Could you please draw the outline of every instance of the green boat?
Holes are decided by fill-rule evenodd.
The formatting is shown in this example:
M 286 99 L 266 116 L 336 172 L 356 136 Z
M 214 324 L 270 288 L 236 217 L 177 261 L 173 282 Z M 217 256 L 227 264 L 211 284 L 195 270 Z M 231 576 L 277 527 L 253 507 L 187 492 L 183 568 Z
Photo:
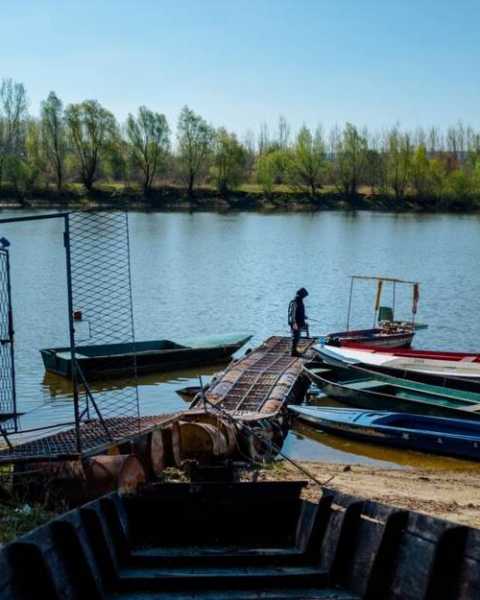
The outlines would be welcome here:
M 252 338 L 251 334 L 236 334 L 216 335 L 200 338 L 177 341 L 164 340 L 142 341 L 132 343 L 76 346 L 75 356 L 84 376 L 89 380 L 105 377 L 123 377 L 132 375 L 135 367 L 139 374 L 144 373 L 161 372 L 208 365 L 225 363 L 237 351 Z M 69 347 L 59 347 L 40 350 L 46 371 L 66 377 L 71 377 L 71 353 Z
M 462 390 L 453 389 L 385 375 L 363 369 L 338 367 L 327 368 L 309 364 L 304 367 L 305 372 L 311 381 L 321 387 L 328 396 L 354 406 L 371 410 L 380 410 L 401 411 L 417 414 L 474 419 L 480 418 L 480 393 Z

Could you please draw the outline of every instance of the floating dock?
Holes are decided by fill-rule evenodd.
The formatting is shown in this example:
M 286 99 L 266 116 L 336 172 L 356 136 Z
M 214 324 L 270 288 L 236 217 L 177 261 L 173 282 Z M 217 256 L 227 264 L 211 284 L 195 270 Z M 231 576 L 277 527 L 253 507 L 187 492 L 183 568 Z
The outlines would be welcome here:
M 240 420 L 251 420 L 275 417 L 287 403 L 297 398 L 305 391 L 307 384 L 302 375 L 303 362 L 301 358 L 291 356 L 291 337 L 271 336 L 260 346 L 239 360 L 233 362 L 210 387 L 205 394 L 206 401 Z M 299 353 L 308 352 L 315 342 L 313 338 L 302 338 L 298 346 Z M 198 408 L 204 398 L 200 394 L 194 405 Z
M 82 456 L 90 456 L 108 451 L 111 447 L 120 445 L 137 437 L 145 435 L 157 429 L 165 427 L 179 418 L 177 414 L 141 417 L 118 417 L 108 418 L 104 420 L 110 435 L 107 434 L 101 422 L 97 419 L 83 423 L 80 428 L 80 433 L 82 437 Z M 66 430 L 43 436 L 36 439 L 15 445 L 11 448 L 6 448 L 0 451 L 0 463 L 10 463 L 57 460 L 58 461 L 78 459 L 80 456 L 77 450 L 76 431 L 74 427 Z
M 198 445 L 212 445 L 212 455 L 217 454 L 213 450 L 218 444 L 217 438 L 222 436 L 215 424 L 206 421 L 203 409 L 203 395 L 199 395 L 193 410 L 175 414 L 139 417 L 123 416 L 87 421 L 81 424 L 79 433 L 82 441 L 81 454 L 77 450 L 77 432 L 75 428 L 64 429 L 32 440 L 21 442 L 0 451 L 0 464 L 42 461 L 59 461 L 72 460 L 105 453 L 128 442 L 134 442 L 157 430 L 176 424 L 180 425 L 180 431 L 176 434 L 179 446 L 183 443 L 190 456 L 194 457 Z M 206 394 L 208 413 L 213 405 L 228 414 L 228 420 L 249 421 L 274 419 L 289 402 L 299 400 L 308 384 L 302 373 L 303 359 L 290 356 L 291 341 L 289 337 L 273 336 L 240 359 L 232 362 L 210 387 Z M 298 346 L 299 352 L 307 352 L 315 342 L 310 338 L 302 338 Z M 231 440 L 225 438 L 225 443 L 220 444 L 219 454 L 227 454 L 234 445 Z M 192 425 L 198 423 L 197 430 L 192 434 Z M 200 433 L 204 442 L 197 441 Z M 220 429 L 228 429 L 226 422 Z M 182 426 L 185 431 L 182 435 Z

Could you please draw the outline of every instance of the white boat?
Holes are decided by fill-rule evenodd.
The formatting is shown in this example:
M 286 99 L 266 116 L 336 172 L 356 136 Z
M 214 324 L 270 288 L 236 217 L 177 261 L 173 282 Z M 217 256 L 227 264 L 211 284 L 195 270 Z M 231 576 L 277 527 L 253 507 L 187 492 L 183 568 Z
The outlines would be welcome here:
M 324 345 L 314 347 L 320 357 L 328 362 L 337 359 L 343 363 L 348 362 L 361 363 L 367 366 L 371 365 L 380 367 L 396 369 L 403 371 L 411 371 L 446 377 L 463 377 L 471 379 L 480 379 L 480 355 L 472 353 L 444 352 L 413 350 L 398 350 L 387 352 L 370 348 L 355 348 Z

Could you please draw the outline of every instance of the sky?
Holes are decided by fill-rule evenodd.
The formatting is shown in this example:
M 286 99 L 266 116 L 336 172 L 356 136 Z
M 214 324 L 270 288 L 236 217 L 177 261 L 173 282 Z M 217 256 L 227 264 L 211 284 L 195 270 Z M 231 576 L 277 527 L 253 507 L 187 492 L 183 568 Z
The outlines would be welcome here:
M 141 104 L 166 115 L 173 129 L 182 106 L 187 105 L 216 126 L 224 126 L 242 136 L 249 130 L 258 131 L 263 121 L 275 128 L 280 114 L 285 116 L 294 130 L 305 124 L 312 127 L 321 124 L 326 128 L 349 121 L 376 131 L 397 123 L 406 128 L 453 125 L 459 120 L 480 129 L 480 0 L 219 0 L 58 0 L 23 0 L 19 2 L 0 0 L 0 78 L 9 77 L 26 85 L 32 114 L 38 114 L 40 102 L 53 89 L 65 104 L 95 97 L 122 121 Z

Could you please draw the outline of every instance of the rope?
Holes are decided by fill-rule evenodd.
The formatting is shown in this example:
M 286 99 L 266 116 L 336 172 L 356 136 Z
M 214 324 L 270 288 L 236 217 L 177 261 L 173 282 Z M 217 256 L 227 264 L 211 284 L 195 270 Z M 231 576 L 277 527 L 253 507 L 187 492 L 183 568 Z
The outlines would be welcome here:
M 272 449 L 281 456 L 288 462 L 305 475 L 316 484 L 322 487 L 331 481 L 336 476 L 334 475 L 323 482 L 322 482 L 316 478 L 314 474 L 287 455 L 272 441 L 267 442 L 251 427 L 243 422 L 243 429 L 245 429 L 253 436 L 268 448 Z M 238 426 L 237 420 L 225 410 L 211 403 L 206 396 L 202 386 L 201 392 L 205 410 L 207 413 L 207 404 L 215 411 L 220 413 L 232 422 L 239 435 L 243 435 L 243 431 Z M 237 447 L 241 454 L 252 464 L 261 465 L 261 463 L 257 463 L 253 458 L 245 456 L 239 447 L 237 441 Z

